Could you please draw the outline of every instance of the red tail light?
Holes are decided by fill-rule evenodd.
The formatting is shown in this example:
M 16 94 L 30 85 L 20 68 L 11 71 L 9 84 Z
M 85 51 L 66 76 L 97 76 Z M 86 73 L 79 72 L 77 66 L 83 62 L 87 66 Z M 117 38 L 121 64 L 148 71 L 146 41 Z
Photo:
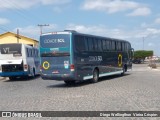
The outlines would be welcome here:
M 28 65 L 26 63 L 24 66 L 24 70 L 28 70 Z
M 73 71 L 75 70 L 75 68 L 74 64 L 71 64 L 70 66 L 70 70 Z
M 42 71 L 43 67 L 41 65 L 40 67 L 40 71 Z

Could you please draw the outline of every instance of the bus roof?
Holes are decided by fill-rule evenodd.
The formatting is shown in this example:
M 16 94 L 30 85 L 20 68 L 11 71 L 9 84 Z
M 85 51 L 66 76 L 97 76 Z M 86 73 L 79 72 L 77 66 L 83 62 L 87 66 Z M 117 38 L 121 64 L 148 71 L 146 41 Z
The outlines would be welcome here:
M 107 39 L 106 38 L 111 40 L 120 41 L 128 42 L 128 41 L 116 38 L 112 38 L 108 37 L 95 35 L 82 33 L 78 32 L 74 30 L 63 30 L 65 31 L 60 31 L 45 33 L 40 36 L 50 35 L 55 34 L 71 34 L 80 35 L 94 37 L 99 37 L 103 39 Z

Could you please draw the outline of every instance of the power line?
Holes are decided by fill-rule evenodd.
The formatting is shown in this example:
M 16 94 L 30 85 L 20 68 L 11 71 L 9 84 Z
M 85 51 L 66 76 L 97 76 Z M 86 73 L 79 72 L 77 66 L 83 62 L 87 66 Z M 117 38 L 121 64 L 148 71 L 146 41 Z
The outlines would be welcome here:
M 18 4 L 17 4 L 13 1 L 4 0 L 4 2 L 13 6 L 14 7 L 14 11 L 26 21 L 30 23 L 33 23 L 33 20 L 36 24 L 38 22 L 35 20 L 41 20 L 42 21 L 40 18 L 35 15 L 32 14 L 25 9 L 23 8 Z M 7 10 L 9 8 L 3 5 L 3 8 L 4 6 Z M 28 15 L 25 13 L 30 13 Z M 30 14 L 32 15 L 29 15 Z M 33 18 L 35 19 L 32 19 Z
M 42 33 L 42 28 L 50 25 L 48 24 L 38 24 L 38 25 L 40 28 L 40 33 L 42 36 L 43 31 Z
M 0 25 L 0 29 L 5 32 L 8 32 L 9 30 L 9 28 L 3 25 Z

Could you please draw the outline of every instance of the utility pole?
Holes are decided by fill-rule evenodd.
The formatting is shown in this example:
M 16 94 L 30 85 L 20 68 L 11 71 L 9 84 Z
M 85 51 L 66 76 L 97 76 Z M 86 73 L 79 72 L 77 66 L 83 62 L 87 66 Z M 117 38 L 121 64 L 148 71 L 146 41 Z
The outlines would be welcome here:
M 143 51 L 144 49 L 144 36 L 143 38 Z
M 38 24 L 38 25 L 40 28 L 40 35 L 42 35 L 43 31 L 42 33 L 42 28 L 50 25 L 48 24 Z
M 19 43 L 19 39 L 21 39 L 19 35 L 19 29 L 17 29 L 17 35 L 15 36 L 17 39 L 17 43 Z

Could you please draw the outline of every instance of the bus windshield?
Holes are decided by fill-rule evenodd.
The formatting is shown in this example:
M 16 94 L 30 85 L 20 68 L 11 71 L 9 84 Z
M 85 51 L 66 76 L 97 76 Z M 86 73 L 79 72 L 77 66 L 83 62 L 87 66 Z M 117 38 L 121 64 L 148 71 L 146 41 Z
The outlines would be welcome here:
M 11 54 L 21 56 L 21 46 L 23 45 L 19 44 L 1 44 L 0 46 L 0 50 L 1 54 L 5 54 L 3 55 L 7 54 Z
M 43 48 L 69 48 L 70 44 L 70 35 L 68 34 L 51 34 L 53 35 L 49 35 L 41 36 L 40 41 L 40 46 Z
M 54 57 L 69 56 L 70 54 L 69 55 L 70 45 L 70 34 L 50 34 L 52 35 L 47 35 L 41 36 L 40 40 L 40 44 L 41 48 L 40 51 L 41 57 Z

